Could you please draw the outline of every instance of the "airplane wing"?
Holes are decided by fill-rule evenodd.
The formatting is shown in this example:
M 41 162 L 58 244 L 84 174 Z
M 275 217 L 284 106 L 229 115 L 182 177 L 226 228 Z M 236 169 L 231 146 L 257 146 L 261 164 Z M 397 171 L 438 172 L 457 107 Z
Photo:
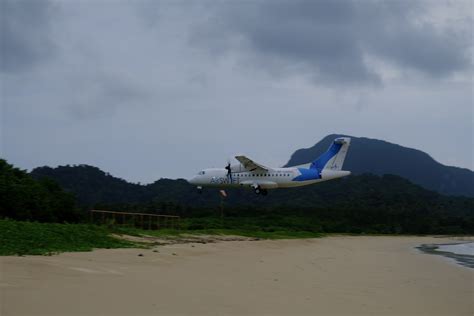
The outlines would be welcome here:
M 245 156 L 241 155 L 242 156 L 235 156 L 235 157 L 244 167 L 246 169 L 251 172 L 256 171 L 267 171 L 270 169 L 266 167 L 257 163 Z

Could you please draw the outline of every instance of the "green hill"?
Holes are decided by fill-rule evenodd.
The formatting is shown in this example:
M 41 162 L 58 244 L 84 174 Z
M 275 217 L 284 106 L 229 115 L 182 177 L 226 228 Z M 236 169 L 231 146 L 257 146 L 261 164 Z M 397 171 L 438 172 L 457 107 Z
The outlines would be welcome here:
M 454 195 L 461 195 L 474 197 L 474 172 L 470 170 L 461 168 L 442 165 L 427 154 L 421 151 L 380 140 L 358 137 L 348 136 L 352 138 L 351 145 L 344 164 L 344 169 L 348 170 L 357 175 L 367 173 L 371 173 L 377 175 L 392 174 L 400 176 L 427 189 L 436 191 L 443 194 Z M 334 134 L 327 136 L 310 148 L 300 149 L 294 152 L 286 166 L 294 166 L 304 164 L 313 160 L 327 150 L 327 149 L 334 138 L 348 135 L 340 135 Z
M 27 172 L 14 167 L 1 158 L 0 161 L 0 217 L 17 219 L 18 220 L 30 220 L 32 219 L 44 222 L 73 222 L 78 221 L 81 217 L 80 211 L 76 208 L 75 199 L 72 194 L 64 192 L 62 188 L 51 178 L 33 179 Z
M 87 207 L 95 207 L 103 209 L 178 215 L 190 219 L 187 227 L 193 229 L 223 228 L 227 229 L 315 231 L 319 232 L 384 233 L 474 233 L 474 198 L 445 196 L 433 191 L 427 190 L 403 178 L 393 175 L 378 176 L 370 174 L 357 175 L 296 189 L 280 189 L 273 191 L 267 196 L 256 195 L 252 190 L 238 189 L 227 190 L 229 196 L 225 200 L 226 221 L 222 223 L 219 219 L 221 199 L 217 189 L 204 189 L 203 194 L 198 194 L 194 187 L 183 180 L 162 179 L 148 185 L 130 184 L 121 179 L 115 178 L 94 167 L 86 166 L 65 166 L 57 168 L 35 169 L 33 173 L 37 178 L 45 177 L 38 171 L 47 170 L 48 176 L 59 182 L 64 189 L 77 195 L 80 201 L 88 201 Z M 122 191 L 124 186 L 131 187 L 131 192 Z M 110 188 L 121 188 L 115 192 Z M 87 177 L 82 176 L 86 169 Z

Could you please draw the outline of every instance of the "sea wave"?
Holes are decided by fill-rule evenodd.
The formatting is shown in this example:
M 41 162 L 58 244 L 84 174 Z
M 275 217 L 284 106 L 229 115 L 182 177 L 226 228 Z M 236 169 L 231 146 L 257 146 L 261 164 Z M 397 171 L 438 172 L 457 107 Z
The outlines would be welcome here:
M 455 254 L 464 255 L 469 255 L 474 256 L 474 242 L 470 242 L 468 243 L 454 244 L 446 245 L 442 245 L 438 246 L 437 251 L 446 252 L 450 252 Z
M 424 244 L 418 247 L 417 248 L 426 253 L 431 254 L 442 255 L 448 258 L 453 259 L 459 264 L 466 267 L 474 269 L 474 242 L 463 242 L 465 243 L 443 244 Z

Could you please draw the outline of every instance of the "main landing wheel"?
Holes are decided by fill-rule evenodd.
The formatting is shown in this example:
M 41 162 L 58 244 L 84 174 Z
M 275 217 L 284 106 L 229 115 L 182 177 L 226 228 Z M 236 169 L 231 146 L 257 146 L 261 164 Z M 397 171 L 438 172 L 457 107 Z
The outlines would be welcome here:
M 256 189 L 255 187 L 255 192 L 257 195 L 261 193 L 261 190 L 258 186 Z

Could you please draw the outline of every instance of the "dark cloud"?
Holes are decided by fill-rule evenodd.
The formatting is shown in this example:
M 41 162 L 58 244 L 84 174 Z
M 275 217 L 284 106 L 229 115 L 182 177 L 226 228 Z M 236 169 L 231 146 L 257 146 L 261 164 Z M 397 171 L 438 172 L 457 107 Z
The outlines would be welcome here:
M 51 16 L 54 10 L 53 5 L 47 1 L 22 0 L 24 1 L 5 0 L 0 1 L 0 2 L 1 27 L 0 36 L 0 71 L 9 72 L 15 72 L 29 69 L 37 63 L 50 57 L 54 50 L 54 45 L 50 38 L 50 26 Z
M 148 94 L 131 82 L 127 81 L 123 79 L 102 73 L 97 72 L 95 73 L 81 76 L 77 78 L 71 79 L 75 86 L 66 88 L 70 91 L 69 97 L 70 101 L 67 105 L 67 109 L 72 118 L 81 120 L 111 117 L 115 115 L 117 111 L 123 108 L 137 108 L 142 106 L 147 103 Z
M 285 162 L 294 150 L 313 144 L 327 134 L 342 133 L 382 139 L 427 151 L 445 163 L 472 168 L 472 156 L 465 143 L 472 144 L 472 70 L 465 56 L 466 48 L 473 41 L 468 38 L 471 3 L 459 0 L 427 1 L 290 1 L 184 1 L 121 0 L 111 1 L 61 1 L 23 0 L 13 1 L 0 0 L 1 50 L 0 80 L 3 93 L 0 97 L 0 149 L 2 156 L 23 169 L 46 165 L 87 163 L 134 181 L 153 181 L 161 177 L 186 177 L 203 167 L 222 166 L 228 156 L 241 151 L 266 164 L 275 165 Z M 383 82 L 383 89 L 366 88 Z
M 363 34 L 362 39 L 368 53 L 404 68 L 412 69 L 433 77 L 443 77 L 448 76 L 455 72 L 465 70 L 470 67 L 469 49 L 472 44 L 470 30 L 466 32 L 448 28 L 441 28 L 433 22 L 422 21 L 420 17 L 429 9 L 425 6 L 430 2 L 405 2 L 387 1 L 374 4 L 369 2 L 371 6 L 358 8 L 358 15 L 361 22 L 365 22 L 358 29 L 358 33 Z
M 374 69 L 370 62 L 372 57 L 400 68 L 414 70 L 429 76 L 447 76 L 457 71 L 465 70 L 471 64 L 467 54 L 471 38 L 447 29 L 440 29 L 427 22 L 421 24 L 418 18 L 426 12 L 423 2 L 394 1 L 301 1 L 275 1 L 225 2 L 215 8 L 209 19 L 194 32 L 192 41 L 220 53 L 238 50 L 259 66 L 272 72 L 303 73 L 321 83 L 354 85 L 380 82 L 381 78 L 380 69 Z

